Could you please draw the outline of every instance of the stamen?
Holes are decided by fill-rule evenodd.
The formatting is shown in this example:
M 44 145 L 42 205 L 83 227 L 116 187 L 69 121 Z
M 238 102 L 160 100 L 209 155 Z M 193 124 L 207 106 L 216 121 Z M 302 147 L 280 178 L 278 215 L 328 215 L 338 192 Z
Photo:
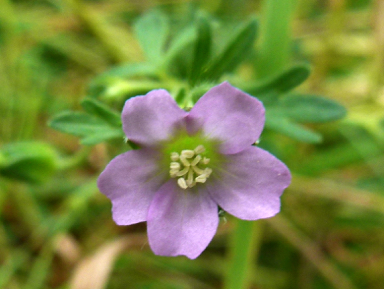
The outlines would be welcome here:
M 170 167 L 172 169 L 180 169 L 181 166 L 180 163 L 176 162 L 171 162 Z
M 192 160 L 191 166 L 193 166 L 197 165 L 202 158 L 200 155 L 197 155 L 193 161 Z
M 189 168 L 190 164 L 188 160 L 187 160 L 185 156 L 181 155 L 180 158 L 180 160 L 184 166 L 188 166 Z
M 196 154 L 200 154 L 204 152 L 205 152 L 205 147 L 202 145 L 198 145 L 194 150 Z
M 172 177 L 176 177 L 177 175 L 176 174 L 180 171 L 177 169 L 171 169 L 170 172 L 170 176 Z
M 205 171 L 195 166 L 192 166 L 192 169 L 199 175 L 203 174 L 204 172 Z
M 171 160 L 175 162 L 179 160 L 179 154 L 176 152 L 172 152 L 171 155 Z
M 188 186 L 188 187 L 192 187 L 193 185 L 194 180 L 193 179 L 193 170 L 190 168 L 188 172 L 188 176 L 186 182 Z
M 204 165 L 205 164 L 207 164 L 211 161 L 209 160 L 211 159 L 204 157 L 202 161 Z
M 182 150 L 181 155 L 182 156 L 184 156 L 186 158 L 192 158 L 195 154 L 196 153 L 192 150 Z
M 189 167 L 184 167 L 182 170 L 176 173 L 176 176 L 182 176 L 188 173 L 189 169 Z
M 205 183 L 207 179 L 207 176 L 203 174 L 204 175 L 201 175 L 195 178 L 195 181 L 201 183 Z
M 179 178 L 177 181 L 178 185 L 183 189 L 187 189 L 188 187 L 186 183 L 186 180 L 183 178 Z
M 188 149 L 186 150 L 182 150 L 180 154 L 176 152 L 171 152 L 170 173 L 171 178 L 178 178 L 177 181 L 179 187 L 183 189 L 192 188 L 198 183 L 205 183 L 211 174 L 213 169 L 205 167 L 210 161 L 210 159 L 206 157 L 202 157 L 201 154 L 205 152 L 205 148 L 203 145 L 199 145 L 193 150 Z
M 208 168 L 205 168 L 204 173 L 208 178 L 212 172 L 212 169 Z

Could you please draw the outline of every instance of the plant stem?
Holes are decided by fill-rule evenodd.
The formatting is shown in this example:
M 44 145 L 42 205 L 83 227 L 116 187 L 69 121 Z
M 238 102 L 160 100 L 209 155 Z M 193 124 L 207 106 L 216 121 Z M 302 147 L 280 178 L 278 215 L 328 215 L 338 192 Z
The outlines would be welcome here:
M 262 230 L 262 224 L 260 221 L 256 222 L 237 220 L 237 224 L 232 241 L 233 246 L 231 246 L 230 257 L 229 270 L 226 276 L 224 289 L 238 289 L 249 288 L 250 278 L 250 273 L 254 267 L 253 263 L 254 257 L 259 250 L 261 242 Z
M 259 47 L 258 72 L 260 77 L 268 77 L 273 75 L 285 68 L 289 61 L 291 50 L 291 22 L 292 16 L 297 0 L 265 0 L 264 5 L 264 21 L 262 24 L 262 40 Z M 259 221 L 253 222 L 238 220 L 236 229 L 234 233 L 233 242 L 230 250 L 229 270 L 225 280 L 225 289 L 242 289 L 249 288 L 250 280 L 250 273 L 253 268 L 253 264 L 260 247 L 262 236 L 262 223 Z

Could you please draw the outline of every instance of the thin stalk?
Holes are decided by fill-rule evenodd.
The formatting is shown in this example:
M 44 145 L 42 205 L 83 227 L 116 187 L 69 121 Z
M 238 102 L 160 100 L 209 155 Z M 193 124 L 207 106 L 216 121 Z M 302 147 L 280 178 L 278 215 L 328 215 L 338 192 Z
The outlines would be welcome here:
M 264 5 L 264 21 L 261 26 L 262 40 L 259 46 L 258 71 L 260 77 L 268 77 L 277 73 L 283 69 L 288 65 L 291 51 L 291 23 L 293 13 L 297 0 L 265 0 Z M 250 282 L 250 274 L 253 268 L 253 263 L 259 250 L 262 238 L 262 226 L 260 221 L 253 222 L 238 220 L 236 229 L 234 233 L 233 242 L 230 249 L 229 270 L 226 276 L 224 289 L 242 289 L 249 288 Z
M 236 289 L 249 288 L 251 278 L 251 273 L 254 267 L 253 262 L 256 255 L 260 248 L 262 233 L 262 224 L 260 221 L 256 222 L 237 220 L 237 224 L 232 241 L 232 245 L 230 248 L 230 257 L 229 270 L 226 276 L 224 289 Z

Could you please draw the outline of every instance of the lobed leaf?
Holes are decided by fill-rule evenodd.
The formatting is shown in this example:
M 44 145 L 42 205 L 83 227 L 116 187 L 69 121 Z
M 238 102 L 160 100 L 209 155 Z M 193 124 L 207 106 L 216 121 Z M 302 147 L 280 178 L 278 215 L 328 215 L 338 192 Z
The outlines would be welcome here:
M 158 62 L 161 60 L 164 53 L 165 44 L 167 40 L 169 33 L 169 22 L 167 16 L 159 10 L 153 10 L 142 17 L 138 19 L 134 26 L 134 30 L 136 35 L 145 54 L 149 62 Z
M 195 44 L 193 60 L 191 65 L 191 70 L 189 78 L 191 85 L 194 85 L 200 77 L 206 64 L 210 58 L 212 41 L 211 28 L 209 23 L 207 19 L 202 17 L 198 20 L 197 27 L 197 39 Z
M 0 155 L 2 155 L 2 161 L 0 167 L 0 175 L 25 182 L 36 183 L 40 183 L 46 180 L 55 172 L 57 165 L 57 153 L 51 146 L 43 142 L 31 141 L 27 141 L 23 142 L 19 142 L 9 143 L 3 146 L 0 151 Z
M 262 83 L 257 83 L 245 88 L 246 91 L 252 95 L 266 94 L 271 92 L 282 93 L 288 92 L 301 84 L 309 77 L 310 73 L 310 66 L 306 64 L 296 64 L 288 69 L 283 71 L 277 75 L 270 78 L 266 80 Z
M 245 58 L 252 49 L 257 35 L 257 21 L 254 19 L 248 23 L 237 31 L 233 38 L 229 41 L 221 53 L 217 57 L 213 59 L 211 64 L 203 75 L 206 80 L 211 80 L 215 81 L 225 73 L 233 71 Z
M 101 119 L 82 112 L 76 112 L 66 111 L 53 118 L 49 124 L 49 126 L 59 131 L 77 136 L 83 137 L 81 142 L 84 144 L 91 145 L 95 144 L 111 139 L 120 137 L 124 136 L 122 134 L 121 128 L 112 127 L 109 123 Z
M 303 126 L 290 121 L 289 119 L 283 116 L 273 114 L 270 109 L 266 115 L 266 120 L 265 127 L 280 133 L 289 137 L 293 139 L 307 143 L 320 143 L 322 140 L 322 136 L 318 133 L 311 130 Z
M 163 63 L 166 66 L 171 64 L 180 54 L 184 52 L 186 48 L 196 41 L 197 32 L 196 31 L 196 27 L 193 25 L 189 25 L 178 33 L 174 38 L 165 54 L 164 58 Z
M 106 130 L 100 129 L 99 131 L 95 132 L 92 134 L 85 136 L 81 138 L 80 143 L 84 145 L 93 145 L 101 143 L 108 140 L 120 138 L 123 139 L 123 135 L 121 131 L 122 130 Z
M 285 115 L 291 119 L 301 123 L 322 123 L 337 120 L 343 118 L 346 114 L 346 109 L 341 105 L 335 101 L 330 99 L 315 95 L 308 95 L 290 94 L 281 99 L 280 103 L 280 107 L 284 110 Z
M 93 79 L 90 84 L 87 92 L 90 97 L 96 98 L 109 86 L 117 80 L 125 78 L 140 77 L 144 76 L 149 77 L 156 77 L 158 69 L 157 66 L 149 63 L 144 62 L 142 63 L 129 63 L 117 66 L 101 74 Z
M 92 115 L 96 116 L 105 121 L 111 125 L 120 128 L 122 124 L 120 115 L 101 102 L 95 99 L 87 98 L 81 102 L 81 104 L 85 111 Z

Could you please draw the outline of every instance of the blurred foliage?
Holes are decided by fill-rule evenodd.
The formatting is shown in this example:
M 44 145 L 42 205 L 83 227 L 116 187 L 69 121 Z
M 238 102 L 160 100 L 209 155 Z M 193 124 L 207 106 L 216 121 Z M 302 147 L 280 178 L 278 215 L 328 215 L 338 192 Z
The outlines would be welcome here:
M 169 258 L 155 256 L 148 248 L 144 223 L 126 227 L 117 227 L 111 219 L 109 201 L 97 191 L 95 182 L 98 175 L 112 157 L 130 148 L 123 140 L 119 115 L 124 101 L 130 97 L 158 88 L 167 88 L 182 106 L 192 106 L 211 86 L 226 80 L 262 100 L 267 108 L 267 123 L 259 144 L 287 163 L 294 175 L 292 184 L 283 196 L 282 212 L 276 217 L 262 221 L 263 235 L 254 258 L 251 280 L 252 288 L 278 289 L 383 288 L 384 244 L 384 74 L 384 6 L 380 0 L 297 0 L 290 27 L 281 28 L 277 22 L 270 25 L 280 33 L 265 36 L 264 1 L 231 0 L 187 1 L 57 0 L 0 0 L 0 288 L 14 289 L 65 288 L 221 288 L 228 272 L 228 244 L 234 228 L 234 218 L 225 214 L 215 238 L 206 251 L 194 262 L 183 257 Z M 285 44 L 278 41 L 290 33 L 293 40 L 291 53 L 282 55 L 277 52 Z M 266 50 L 262 43 L 279 43 Z M 282 8 L 275 13 L 277 18 L 285 15 Z M 276 63 L 264 61 L 276 56 Z

